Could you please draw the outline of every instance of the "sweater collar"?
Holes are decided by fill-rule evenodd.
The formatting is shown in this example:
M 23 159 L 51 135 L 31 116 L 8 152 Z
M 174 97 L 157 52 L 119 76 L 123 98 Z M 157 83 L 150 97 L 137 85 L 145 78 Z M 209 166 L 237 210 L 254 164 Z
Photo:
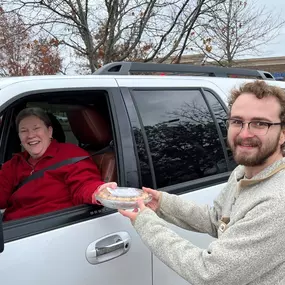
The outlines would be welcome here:
M 285 169 L 285 158 L 282 158 L 264 169 L 256 175 L 254 176 L 250 179 L 243 179 L 245 172 L 244 170 L 244 166 L 238 166 L 235 171 L 235 176 L 237 181 L 241 180 L 240 181 L 243 186 L 245 186 L 248 184 L 254 184 L 266 179 L 270 177 L 278 172 L 282 169 Z

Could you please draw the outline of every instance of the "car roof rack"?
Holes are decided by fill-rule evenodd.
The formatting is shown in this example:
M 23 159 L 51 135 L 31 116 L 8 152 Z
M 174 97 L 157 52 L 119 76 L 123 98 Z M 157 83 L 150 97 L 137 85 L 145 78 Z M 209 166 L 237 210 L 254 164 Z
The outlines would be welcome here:
M 130 62 L 113 62 L 103 66 L 93 73 L 95 75 L 121 75 L 142 74 L 147 75 L 151 74 L 162 75 L 177 75 L 205 76 L 218 77 L 246 78 L 253 78 L 260 79 L 275 80 L 274 76 L 269 72 L 251 69 L 239 68 L 226 67 L 208 66 L 209 65 L 203 66 L 187 64 L 170 64 L 152 63 Z

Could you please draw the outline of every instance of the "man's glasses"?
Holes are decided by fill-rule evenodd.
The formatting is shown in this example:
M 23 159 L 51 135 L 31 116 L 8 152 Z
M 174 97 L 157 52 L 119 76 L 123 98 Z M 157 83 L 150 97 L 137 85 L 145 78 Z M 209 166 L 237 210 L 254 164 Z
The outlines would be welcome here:
M 282 125 L 282 123 L 274 123 L 261 121 L 257 121 L 243 122 L 242 120 L 236 119 L 227 119 L 226 122 L 227 129 L 231 129 L 240 132 L 246 123 L 248 126 L 249 131 L 254 135 L 262 136 L 267 134 L 268 131 L 271 126 L 276 125 Z

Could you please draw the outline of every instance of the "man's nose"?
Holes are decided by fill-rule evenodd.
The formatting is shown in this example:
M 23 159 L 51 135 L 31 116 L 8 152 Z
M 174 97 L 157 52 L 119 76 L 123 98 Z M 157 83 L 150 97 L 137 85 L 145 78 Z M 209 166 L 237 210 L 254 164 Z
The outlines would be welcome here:
M 244 124 L 240 131 L 239 136 L 244 137 L 252 137 L 255 135 L 251 133 L 253 132 L 251 132 L 249 127 L 248 124 Z

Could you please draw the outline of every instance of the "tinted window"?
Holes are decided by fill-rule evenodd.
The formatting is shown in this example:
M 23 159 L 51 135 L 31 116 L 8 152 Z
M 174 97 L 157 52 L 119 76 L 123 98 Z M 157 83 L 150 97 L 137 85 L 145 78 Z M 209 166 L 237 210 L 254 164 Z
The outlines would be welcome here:
M 221 104 L 217 99 L 211 92 L 207 91 L 205 91 L 205 95 L 208 102 L 211 107 L 211 108 L 220 127 L 224 140 L 225 145 L 227 148 L 227 152 L 229 159 L 229 166 L 230 170 L 233 170 L 236 166 L 236 164 L 233 158 L 232 152 L 228 146 L 227 141 L 227 131 L 225 121 L 227 117 L 227 113 Z
M 208 176 L 227 171 L 226 164 L 221 144 L 215 124 L 200 91 L 196 90 L 158 90 L 154 91 L 134 91 L 134 96 L 142 121 L 151 154 L 157 185 L 158 188 Z M 142 183 L 149 182 L 149 174 L 144 177 L 144 172 L 149 173 L 148 169 L 144 170 L 146 164 L 149 164 L 147 157 L 139 154 L 139 158 L 141 163 L 142 173 Z M 144 148 L 142 139 L 136 134 L 140 131 L 136 129 L 135 137 L 139 150 Z

